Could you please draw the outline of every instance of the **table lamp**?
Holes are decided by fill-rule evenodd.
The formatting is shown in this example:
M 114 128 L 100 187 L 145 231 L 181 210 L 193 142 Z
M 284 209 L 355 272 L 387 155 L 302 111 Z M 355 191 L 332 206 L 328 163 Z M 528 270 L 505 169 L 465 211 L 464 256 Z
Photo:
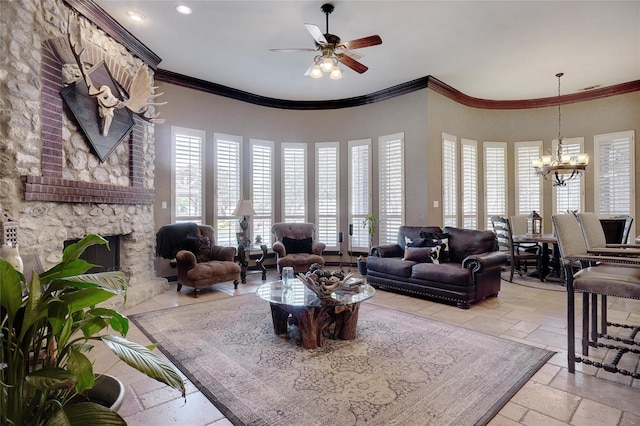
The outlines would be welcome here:
M 240 225 L 244 239 L 245 244 L 251 240 L 247 238 L 248 221 L 250 216 L 255 215 L 251 200 L 240 200 L 233 214 L 234 216 L 243 218 L 240 221 Z

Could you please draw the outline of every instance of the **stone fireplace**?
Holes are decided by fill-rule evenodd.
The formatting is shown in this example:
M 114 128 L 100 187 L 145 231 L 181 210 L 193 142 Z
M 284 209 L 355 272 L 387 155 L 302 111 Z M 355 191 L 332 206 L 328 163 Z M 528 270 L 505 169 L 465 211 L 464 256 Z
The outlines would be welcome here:
M 132 306 L 168 289 L 167 280 L 157 277 L 154 269 L 155 247 L 155 231 L 153 215 L 155 142 L 153 125 L 136 117 L 133 130 L 102 163 L 93 152 L 80 128 L 63 101 L 60 92 L 64 87 L 63 70 L 70 61 L 63 47 L 66 43 L 68 16 L 75 12 L 68 4 L 74 1 L 36 0 L 6 3 L 3 8 L 4 19 L 12 22 L 11 31 L 3 32 L 1 42 L 8 57 L 0 71 L 0 81 L 4 87 L 0 94 L 2 129 L 2 144 L 0 150 L 0 206 L 12 220 L 18 222 L 18 243 L 21 254 L 36 256 L 45 270 L 61 260 L 65 241 L 77 240 L 90 233 L 105 236 L 118 236 L 119 268 L 127 275 L 129 285 L 126 305 Z M 79 17 L 88 35 L 86 41 L 93 61 L 122 70 L 121 75 L 113 76 L 119 82 L 133 77 L 126 72 L 140 66 L 143 61 L 83 17 Z

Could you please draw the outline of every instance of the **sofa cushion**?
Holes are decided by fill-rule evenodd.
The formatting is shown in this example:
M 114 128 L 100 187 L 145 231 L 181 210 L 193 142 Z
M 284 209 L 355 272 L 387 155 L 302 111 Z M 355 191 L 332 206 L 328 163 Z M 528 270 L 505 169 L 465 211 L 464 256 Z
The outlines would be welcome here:
M 295 239 L 287 237 L 283 237 L 282 242 L 285 248 L 287 254 L 304 253 L 312 254 L 312 239 L 311 237 L 299 239 Z
M 433 251 L 431 247 L 415 247 L 407 246 L 405 248 L 403 260 L 418 262 L 433 262 L 432 257 Z
M 413 261 L 403 260 L 400 258 L 381 258 L 373 256 L 369 256 L 367 259 L 367 270 L 375 271 L 383 274 L 394 275 L 398 277 L 407 278 L 411 277 L 412 267 L 418 263 Z
M 448 263 L 439 264 L 431 263 L 421 263 L 413 265 L 411 278 L 433 282 L 438 282 L 458 286 L 468 286 L 470 281 L 471 270 L 462 268 L 460 264 Z
M 477 254 L 495 251 L 497 248 L 496 234 L 491 231 L 480 231 L 467 229 L 463 229 L 451 227 L 446 227 L 443 232 L 450 234 L 449 241 L 449 248 L 450 262 L 460 263 L 468 256 L 472 254 Z

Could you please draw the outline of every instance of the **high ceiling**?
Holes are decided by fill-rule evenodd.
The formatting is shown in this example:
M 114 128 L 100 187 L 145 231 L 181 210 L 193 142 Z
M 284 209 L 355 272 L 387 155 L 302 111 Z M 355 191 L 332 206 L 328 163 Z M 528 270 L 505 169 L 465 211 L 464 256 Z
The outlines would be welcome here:
M 329 16 L 329 31 L 346 41 L 376 34 L 383 39 L 382 45 L 356 50 L 369 70 L 362 75 L 344 67 L 342 80 L 314 79 L 303 75 L 313 61 L 316 52 L 275 53 L 270 48 L 314 48 L 314 42 L 303 23 L 313 23 L 325 31 L 325 16 L 321 10 L 322 1 L 93 0 L 162 59 L 159 68 L 262 96 L 285 100 L 333 100 L 365 95 L 422 77 L 430 75 L 472 97 L 495 100 L 531 99 L 557 95 L 556 73 L 563 71 L 562 94 L 574 93 L 594 86 L 603 87 L 640 79 L 640 1 L 334 1 L 335 11 Z M 129 10 L 140 11 L 147 19 L 135 23 L 126 15 Z M 182 16 L 174 9 L 179 3 L 188 5 L 194 13 Z

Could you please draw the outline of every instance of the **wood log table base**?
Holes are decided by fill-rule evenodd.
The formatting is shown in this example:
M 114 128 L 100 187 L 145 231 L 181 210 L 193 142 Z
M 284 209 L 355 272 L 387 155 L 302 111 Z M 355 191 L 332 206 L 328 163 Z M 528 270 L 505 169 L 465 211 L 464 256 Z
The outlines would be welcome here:
M 325 333 L 331 338 L 345 340 L 355 340 L 358 315 L 360 303 L 348 305 L 309 307 L 301 307 L 271 303 L 271 308 L 274 330 L 277 335 L 287 335 L 289 324 L 297 325 L 299 331 L 302 345 L 306 349 L 313 349 L 323 346 Z

